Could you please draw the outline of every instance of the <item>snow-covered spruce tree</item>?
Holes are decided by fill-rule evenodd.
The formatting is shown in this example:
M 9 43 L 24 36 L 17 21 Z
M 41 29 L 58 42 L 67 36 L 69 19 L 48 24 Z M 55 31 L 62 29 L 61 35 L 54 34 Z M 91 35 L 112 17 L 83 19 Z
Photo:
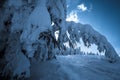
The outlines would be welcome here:
M 38 61 L 45 61 L 45 60 L 54 58 L 55 56 L 54 52 L 55 52 L 53 48 L 56 48 L 58 43 L 57 42 L 55 38 L 53 32 L 54 34 L 51 24 L 51 18 L 49 14 L 47 5 L 49 0 L 48 1 L 46 0 L 3 0 L 5 1 L 1 1 L 0 6 L 0 46 L 0 55 L 1 59 L 0 64 L 0 78 L 7 79 L 7 78 L 12 79 L 17 79 L 26 77 L 30 77 L 30 60 L 31 58 L 35 58 Z M 60 5 L 61 4 L 61 0 L 59 0 Z M 53 6 L 55 5 L 51 5 L 49 6 Z
M 102 35 L 93 29 L 90 25 L 86 24 L 84 25 L 79 23 L 69 22 L 65 22 L 67 23 L 66 27 L 67 25 L 67 28 L 66 32 L 67 30 L 69 34 L 69 38 L 73 44 L 74 43 L 79 42 L 79 41 L 81 37 L 83 41 L 85 46 L 89 47 L 90 46 L 92 45 L 90 44 L 96 44 L 98 47 L 98 51 L 100 52 L 104 52 L 105 50 L 105 55 L 106 59 L 110 62 L 115 62 L 119 59 L 118 55 L 112 46 L 103 35 Z
M 50 14 L 52 22 L 54 22 L 55 25 L 53 26 L 55 31 L 59 30 L 60 33 L 59 34 L 58 45 L 59 43 L 60 53 L 61 51 L 63 55 L 64 54 L 66 49 L 66 47 L 64 45 L 65 42 L 69 42 L 70 49 L 71 48 L 75 50 L 75 46 L 77 42 L 79 43 L 81 37 L 83 41 L 86 47 L 87 45 L 88 47 L 92 45 L 90 44 L 94 44 L 98 45 L 98 48 L 99 52 L 105 51 L 105 55 L 107 60 L 111 62 L 114 62 L 118 60 L 118 56 L 116 52 L 112 46 L 103 35 L 102 35 L 96 31 L 89 25 L 83 25 L 79 23 L 78 24 L 73 22 L 66 22 L 65 20 L 66 14 L 66 10 L 65 1 L 62 1 L 62 5 L 61 3 L 58 2 L 60 1 L 50 0 L 52 1 L 48 1 L 48 10 Z M 68 31 L 69 35 L 68 37 L 67 33 Z M 51 6 L 51 5 L 55 5 L 56 6 Z M 100 41 L 101 39 L 102 41 L 102 42 Z M 54 14 L 57 13 L 59 14 Z

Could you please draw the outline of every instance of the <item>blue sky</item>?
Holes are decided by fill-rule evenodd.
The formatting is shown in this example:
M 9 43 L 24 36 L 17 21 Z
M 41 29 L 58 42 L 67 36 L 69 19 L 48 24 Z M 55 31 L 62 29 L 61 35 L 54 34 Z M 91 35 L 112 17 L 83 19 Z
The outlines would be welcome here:
M 79 22 L 85 24 L 89 24 L 93 26 L 93 28 L 105 36 L 108 40 L 113 46 L 116 50 L 116 51 L 120 53 L 120 0 L 67 0 L 67 13 L 68 17 L 77 22 Z

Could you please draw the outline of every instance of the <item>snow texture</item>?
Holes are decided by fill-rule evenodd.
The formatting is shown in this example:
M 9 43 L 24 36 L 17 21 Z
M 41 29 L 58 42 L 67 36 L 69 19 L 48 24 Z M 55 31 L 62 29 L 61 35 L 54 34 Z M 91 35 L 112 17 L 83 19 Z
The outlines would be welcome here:
M 31 75 L 30 79 L 32 80 L 36 79 L 34 80 L 97 80 L 95 79 L 100 80 L 119 80 L 120 78 L 120 71 L 119 66 L 120 68 L 120 62 L 115 63 L 113 64 L 109 63 L 105 60 L 103 56 L 87 55 L 69 55 L 65 56 L 57 56 L 57 60 L 53 60 L 40 63 L 37 63 L 37 62 L 33 60 L 32 62 L 31 71 Z

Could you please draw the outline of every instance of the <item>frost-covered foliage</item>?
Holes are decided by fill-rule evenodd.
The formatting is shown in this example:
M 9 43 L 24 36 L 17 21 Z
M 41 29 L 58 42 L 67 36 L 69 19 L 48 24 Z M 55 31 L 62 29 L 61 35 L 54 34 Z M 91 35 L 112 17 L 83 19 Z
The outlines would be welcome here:
M 68 30 L 67 28 L 69 35 L 69 37 L 73 44 L 74 43 L 79 42 L 79 41 L 81 37 L 86 47 L 87 46 L 88 47 L 92 45 L 90 44 L 96 44 L 98 47 L 99 52 L 104 52 L 105 50 L 105 55 L 108 61 L 112 62 L 116 62 L 114 61 L 118 60 L 118 56 L 116 52 L 112 46 L 103 35 L 102 35 L 96 31 L 89 25 L 85 24 L 85 25 L 78 23 L 71 22 L 67 22 L 67 26 Z
M 114 49 L 109 42 L 107 42 L 106 38 L 94 30 L 91 26 L 87 25 L 83 25 L 79 23 L 78 24 L 73 22 L 67 22 L 65 21 L 66 17 L 66 0 L 1 0 L 0 3 L 0 59 L 0 77 L 3 77 L 11 79 L 19 79 L 27 77 L 30 77 L 30 63 L 32 59 L 36 59 L 36 61 L 44 61 L 55 58 L 56 53 L 57 54 L 72 54 L 81 53 L 79 48 L 75 48 L 75 47 L 78 41 L 79 42 L 81 36 L 86 46 L 90 46 L 90 44 L 94 43 L 98 45 L 98 49 L 101 53 L 101 51 L 105 51 L 105 55 L 109 61 L 116 61 L 118 56 L 115 51 Z M 58 40 L 55 39 L 55 35 L 53 34 L 57 31 L 59 31 Z M 67 48 L 64 44 L 68 41 L 70 48 Z M 103 41 L 101 43 L 100 39 L 101 40 Z M 51 24 L 54 23 L 54 25 Z
M 64 46 L 63 43 L 65 34 L 66 30 L 65 32 L 66 28 L 66 21 L 65 23 L 66 15 L 66 0 L 48 0 L 47 4 L 48 10 L 50 14 L 51 18 L 51 21 L 54 22 L 53 29 L 54 27 L 54 31 L 59 30 L 59 35 L 58 39 L 59 43 L 59 48 L 62 48 L 62 50 Z
M 33 57 L 36 49 L 37 49 L 37 44 L 35 44 L 39 42 L 39 37 L 41 32 L 46 31 L 50 28 L 50 25 L 51 23 L 49 14 L 47 10 L 47 7 L 45 6 L 46 0 L 38 0 L 34 10 L 33 10 L 28 19 L 26 26 L 24 28 L 23 32 L 21 36 L 21 42 L 23 45 L 23 47 L 26 51 L 27 56 L 29 57 Z
M 59 28 L 62 32 L 61 28 L 62 30 L 61 26 L 65 27 L 65 16 L 66 10 L 65 12 L 66 1 L 64 0 L 20 0 L 3 0 L 5 1 L 0 1 L 0 43 L 0 55 L 1 59 L 2 59 L 0 63 L 3 67 L 0 67 L 0 74 L 5 77 L 9 77 L 11 79 L 18 79 L 21 77 L 30 77 L 30 61 L 33 57 L 34 58 L 38 61 L 43 61 L 55 58 L 55 53 L 57 52 L 58 54 L 59 50 L 56 48 L 58 47 L 58 43 L 55 38 L 54 33 L 56 31 L 55 27 L 51 26 L 51 24 L 53 21 L 58 28 L 59 25 Z
M 31 5 L 27 4 L 27 1 L 24 1 L 24 5 L 22 1 L 23 0 L 4 0 L 4 4 L 2 4 L 0 11 L 0 34 L 1 32 L 0 37 L 0 53 L 1 57 L 0 55 L 2 61 L 1 61 L 0 65 L 2 66 L 0 70 L 1 70 L 0 75 L 0 77 L 4 77 L 9 79 L 17 79 L 21 77 L 30 77 L 30 63 L 29 59 L 25 56 L 21 49 L 22 46 L 20 42 L 20 38 L 23 28 L 24 27 L 26 22 L 29 15 L 32 10 Z

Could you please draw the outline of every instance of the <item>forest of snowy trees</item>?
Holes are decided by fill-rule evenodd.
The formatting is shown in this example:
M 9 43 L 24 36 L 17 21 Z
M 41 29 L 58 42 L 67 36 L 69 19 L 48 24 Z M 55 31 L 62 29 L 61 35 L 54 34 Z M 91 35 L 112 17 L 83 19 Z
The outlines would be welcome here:
M 34 59 L 39 62 L 53 59 L 57 56 L 55 55 L 72 54 L 71 51 L 72 49 L 74 54 L 75 53 L 79 53 L 80 52 L 80 48 L 76 49 L 76 44 L 80 42 L 80 38 L 82 39 L 84 43 L 87 47 L 91 46 L 91 44 L 96 44 L 98 47 L 98 51 L 101 52 L 105 52 L 105 56 L 107 61 L 111 62 L 115 62 L 118 60 L 118 56 L 116 52 L 112 46 L 103 35 L 93 29 L 90 25 L 72 22 L 67 22 L 66 19 L 66 11 L 67 13 L 66 6 L 66 1 L 64 0 L 1 0 L 0 3 L 0 77 L 4 78 L 5 79 L 9 78 L 10 79 L 18 79 L 22 77 L 30 77 L 30 72 L 31 60 Z M 56 39 L 55 32 L 59 30 L 58 39 L 59 40 Z M 69 48 L 64 45 L 65 42 L 68 42 L 69 46 Z

